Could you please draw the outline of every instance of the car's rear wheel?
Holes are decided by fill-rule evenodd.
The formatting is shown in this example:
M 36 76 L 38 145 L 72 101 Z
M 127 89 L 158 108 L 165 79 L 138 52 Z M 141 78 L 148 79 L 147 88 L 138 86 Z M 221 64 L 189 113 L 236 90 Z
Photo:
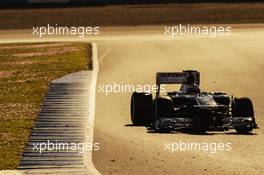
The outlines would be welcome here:
M 131 119 L 133 124 L 136 125 L 145 125 L 149 126 L 153 120 L 153 104 L 152 95 L 147 93 L 144 93 L 134 92 L 131 97 Z
M 232 103 L 232 117 L 250 118 L 252 118 L 252 121 L 249 121 L 249 123 L 252 127 L 247 127 L 243 126 L 235 127 L 235 130 L 239 133 L 247 133 L 253 130 L 253 127 L 255 124 L 254 111 L 252 101 L 248 98 L 244 97 L 246 98 L 235 98 Z

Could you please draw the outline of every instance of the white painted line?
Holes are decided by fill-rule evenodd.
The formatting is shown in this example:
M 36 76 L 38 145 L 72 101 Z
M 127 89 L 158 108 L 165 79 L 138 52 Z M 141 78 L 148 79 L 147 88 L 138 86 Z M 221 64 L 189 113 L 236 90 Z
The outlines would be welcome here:
M 1 170 L 0 173 L 0 175 L 22 175 L 23 174 L 22 171 L 16 170 Z
M 111 52 L 111 48 L 107 48 L 107 50 L 101 55 L 99 59 L 99 63 L 102 63 L 104 58 Z
M 90 96 L 88 114 L 87 126 L 86 137 L 86 143 L 93 143 L 94 127 L 95 110 L 96 94 L 96 88 L 98 72 L 99 72 L 98 55 L 97 47 L 96 43 L 92 43 L 92 54 L 93 68 L 90 86 Z M 88 174 L 96 175 L 100 175 L 99 171 L 95 168 L 92 159 L 92 151 L 86 151 L 84 154 L 84 161 L 86 169 Z

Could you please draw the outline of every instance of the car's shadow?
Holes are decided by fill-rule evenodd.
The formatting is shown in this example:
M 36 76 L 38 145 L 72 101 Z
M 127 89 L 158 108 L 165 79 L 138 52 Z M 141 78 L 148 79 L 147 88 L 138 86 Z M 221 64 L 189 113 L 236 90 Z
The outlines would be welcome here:
M 197 135 L 202 135 L 206 136 L 215 135 L 249 135 L 247 136 L 258 135 L 255 133 L 250 132 L 248 133 L 238 133 L 234 131 L 213 131 L 203 132 L 199 132 L 192 130 L 181 129 L 177 130 L 169 131 L 171 130 L 166 130 L 156 131 L 152 129 L 152 128 L 148 126 L 142 125 L 127 124 L 124 126 L 129 127 L 145 127 L 147 129 L 147 133 L 154 134 L 180 134 Z
M 139 125 L 129 124 L 124 125 L 127 127 L 147 127 L 144 125 Z

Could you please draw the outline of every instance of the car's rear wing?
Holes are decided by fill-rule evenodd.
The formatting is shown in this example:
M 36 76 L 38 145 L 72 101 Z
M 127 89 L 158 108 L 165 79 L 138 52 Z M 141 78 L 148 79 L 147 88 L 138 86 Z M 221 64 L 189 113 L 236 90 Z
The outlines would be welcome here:
M 163 84 L 181 84 L 185 83 L 186 79 L 187 76 L 191 74 L 194 76 L 194 80 L 195 84 L 200 85 L 200 72 L 192 70 L 186 70 L 182 72 L 157 72 L 156 77 L 156 83 L 158 87 L 158 89 L 157 93 L 159 96 L 160 85 Z

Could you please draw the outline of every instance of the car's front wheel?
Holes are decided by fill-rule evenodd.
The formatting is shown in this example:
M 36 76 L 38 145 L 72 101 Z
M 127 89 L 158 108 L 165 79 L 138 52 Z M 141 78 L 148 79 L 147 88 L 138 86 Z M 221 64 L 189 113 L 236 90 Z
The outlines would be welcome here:
M 161 122 L 160 124 L 160 118 L 158 116 L 158 106 L 157 101 L 158 100 L 154 99 L 154 104 L 153 102 L 154 108 L 154 119 L 152 123 L 152 129 L 157 132 L 160 130 L 160 126 Z
M 153 104 L 152 95 L 147 93 L 144 93 L 134 92 L 131 97 L 131 119 L 133 124 L 136 125 L 144 125 L 149 126 L 153 120 Z
M 235 98 L 232 103 L 232 117 L 236 117 L 245 118 L 246 121 L 246 118 L 251 118 L 251 120 L 246 122 L 245 126 L 236 126 L 235 129 L 238 133 L 247 133 L 253 130 L 254 126 L 256 125 L 255 123 L 254 112 L 253 105 L 250 99 L 245 97 L 243 98 Z M 247 126 L 248 125 L 250 126 Z
M 194 131 L 197 133 L 201 134 L 205 134 L 206 132 L 209 128 L 209 116 L 208 111 L 200 111 L 198 115 L 194 118 L 194 124 L 195 126 Z

